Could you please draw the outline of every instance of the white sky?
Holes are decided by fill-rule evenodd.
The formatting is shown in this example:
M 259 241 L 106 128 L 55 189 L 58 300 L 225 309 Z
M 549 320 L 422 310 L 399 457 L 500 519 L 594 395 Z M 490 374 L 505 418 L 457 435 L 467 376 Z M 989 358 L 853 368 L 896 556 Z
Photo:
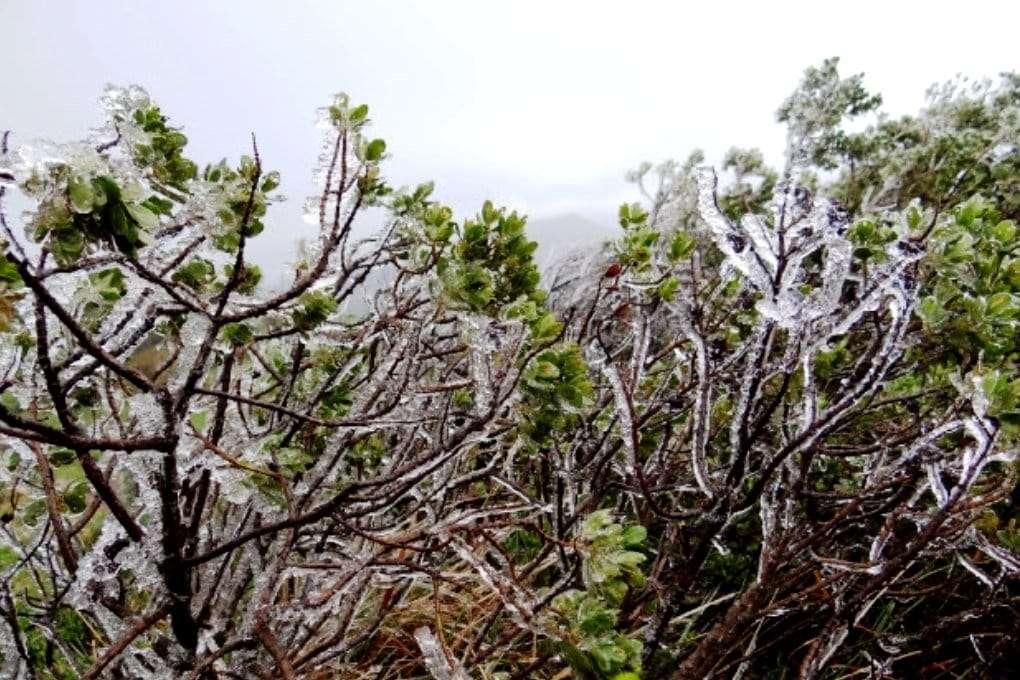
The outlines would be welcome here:
M 0 129 L 11 128 L 15 145 L 43 135 L 59 140 L 77 137 L 98 120 L 97 99 L 105 82 L 143 84 L 191 138 L 190 155 L 201 163 L 247 152 L 250 130 L 257 133 L 265 165 L 283 172 L 283 192 L 291 197 L 258 241 L 257 257 L 268 265 L 284 261 L 296 236 L 311 233 L 299 218 L 318 147 L 313 111 L 341 89 L 371 107 L 375 135 L 386 138 L 392 157 L 384 171 L 394 185 L 436 180 L 438 198 L 452 204 L 460 217 L 474 212 L 486 197 L 541 218 L 572 212 L 609 224 L 616 205 L 630 195 L 622 174 L 643 160 L 675 159 L 700 146 L 714 162 L 732 145 L 759 146 L 774 159 L 782 147 L 782 131 L 774 122 L 774 111 L 807 66 L 839 54 L 843 73 L 866 72 L 866 85 L 885 96 L 887 110 L 897 114 L 917 110 L 927 85 L 958 73 L 984 77 L 1019 67 L 1016 43 L 1020 2 L 870 2 L 682 2 L 542 0 L 439 2 L 249 0 L 78 2 L 50 0 L 0 0 L 0 33 L 5 65 L 0 83 Z

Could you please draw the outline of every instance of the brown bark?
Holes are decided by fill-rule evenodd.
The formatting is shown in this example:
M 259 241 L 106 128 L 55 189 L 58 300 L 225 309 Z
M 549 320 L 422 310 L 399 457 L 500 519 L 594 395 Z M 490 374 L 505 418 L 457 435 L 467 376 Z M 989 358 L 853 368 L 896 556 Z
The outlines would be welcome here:
M 723 617 L 702 639 L 696 648 L 681 664 L 673 676 L 673 680 L 704 680 L 709 677 L 712 670 L 742 636 L 751 624 L 755 622 L 768 601 L 769 590 L 756 582 L 749 587 L 740 598 L 731 605 Z

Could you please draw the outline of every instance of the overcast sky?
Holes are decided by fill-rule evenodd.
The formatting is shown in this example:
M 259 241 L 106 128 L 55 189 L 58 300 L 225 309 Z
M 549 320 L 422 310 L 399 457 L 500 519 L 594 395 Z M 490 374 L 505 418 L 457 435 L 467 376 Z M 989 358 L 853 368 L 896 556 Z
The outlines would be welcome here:
M 986 77 L 1017 67 L 1020 2 L 895 2 L 682 2 L 526 0 L 444 2 L 248 0 L 77 2 L 50 0 L 0 0 L 0 31 L 5 65 L 0 83 L 0 128 L 12 129 L 14 145 L 43 135 L 59 140 L 77 137 L 98 120 L 97 99 L 105 82 L 143 84 L 191 138 L 190 154 L 201 162 L 246 153 L 250 131 L 256 131 L 266 167 L 282 170 L 289 205 L 279 208 L 256 253 L 263 263 L 279 262 L 297 235 L 311 233 L 299 218 L 318 148 L 313 111 L 341 89 L 371 107 L 374 134 L 385 138 L 392 157 L 384 171 L 394 185 L 436 180 L 438 197 L 454 206 L 459 216 L 474 212 L 485 198 L 520 209 L 537 219 L 573 212 L 609 224 L 616 204 L 628 195 L 622 174 L 642 161 L 679 157 L 700 146 L 714 162 L 732 145 L 759 146 L 774 159 L 782 147 L 782 131 L 774 122 L 774 111 L 807 66 L 840 54 L 844 73 L 865 71 L 867 86 L 884 94 L 887 110 L 900 114 L 918 109 L 927 85 L 958 73 Z

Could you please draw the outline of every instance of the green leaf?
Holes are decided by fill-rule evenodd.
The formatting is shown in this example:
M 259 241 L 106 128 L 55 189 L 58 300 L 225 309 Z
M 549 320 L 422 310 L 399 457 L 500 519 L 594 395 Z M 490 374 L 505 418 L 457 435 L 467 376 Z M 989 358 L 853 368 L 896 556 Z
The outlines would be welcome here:
M 173 202 L 156 195 L 152 195 L 143 202 L 142 205 L 157 215 L 170 215 L 173 207 Z
M 37 499 L 25 507 L 22 519 L 24 523 L 30 526 L 35 526 L 39 520 L 46 512 L 46 502 L 42 499 Z
M 86 507 L 88 491 L 90 487 L 86 482 L 82 481 L 75 484 L 65 491 L 62 498 L 68 509 L 73 514 L 78 514 L 84 511 Z
M 507 538 L 505 542 L 506 548 L 511 555 L 514 556 L 516 561 L 524 561 L 532 558 L 537 555 L 542 546 L 542 540 L 540 536 L 532 531 L 518 529 L 511 533 Z
M 281 177 L 279 171 L 271 171 L 265 175 L 262 184 L 260 188 L 263 193 L 266 193 L 274 190 L 280 185 Z
M 591 649 L 591 654 L 598 668 L 604 673 L 611 673 L 624 665 L 627 659 L 627 655 L 625 650 L 619 647 L 612 642 L 605 642 L 594 645 Z
M 352 109 L 349 114 L 349 119 L 352 124 L 356 125 L 364 122 L 367 118 L 369 111 L 368 105 L 362 104 Z
M 207 423 L 208 417 L 208 411 L 206 410 L 193 411 L 189 417 L 189 422 L 194 429 L 199 432 L 203 432 Z
M 58 448 L 50 451 L 48 458 L 51 465 L 58 467 L 69 465 L 75 462 L 78 459 L 76 453 L 72 450 L 64 448 Z
M 996 224 L 992 229 L 992 234 L 994 238 L 1004 244 L 1010 244 L 1016 239 L 1016 226 L 1012 221 L 1004 220 Z
M 531 331 L 534 339 L 538 342 L 544 342 L 556 338 L 562 330 L 562 325 L 556 317 L 551 313 L 544 313 L 535 320 L 531 325 Z
M 97 199 L 101 193 L 102 195 L 100 199 L 103 203 L 118 203 L 121 199 L 121 192 L 120 188 L 114 180 L 107 176 L 99 176 L 92 180 L 94 186 L 97 190 Z
M 17 414 L 21 412 L 23 408 L 16 396 L 9 391 L 0 393 L 0 406 L 1 406 L 10 413 Z
M 318 291 L 303 294 L 299 300 L 302 306 L 291 312 L 295 328 L 301 331 L 308 331 L 325 322 L 336 309 L 337 305 L 336 300 L 326 292 Z
M 247 324 L 241 323 L 231 323 L 224 326 L 221 332 L 222 336 L 227 342 L 236 347 L 246 346 L 253 341 L 254 335 L 251 329 Z
M 625 597 L 629 588 L 626 582 L 622 580 L 610 581 L 604 583 L 598 588 L 598 592 L 605 598 L 608 603 L 614 606 L 619 606 Z
M 534 372 L 537 377 L 544 379 L 554 379 L 560 376 L 560 371 L 553 363 L 546 361 L 540 361 L 536 363 Z
M 144 230 L 150 232 L 155 231 L 158 226 L 159 222 L 158 216 L 147 208 L 139 204 L 124 204 L 127 211 L 138 225 Z
M 684 230 L 679 230 L 673 236 L 670 243 L 669 259 L 675 263 L 688 258 L 693 252 L 696 245 L 696 241 L 693 235 Z
M 203 258 L 195 258 L 190 261 L 175 271 L 170 279 L 176 283 L 180 283 L 198 292 L 205 288 L 216 276 L 214 265 L 211 261 Z
M 622 551 L 616 553 L 612 558 L 614 563 L 626 569 L 633 569 L 642 563 L 646 560 L 646 556 L 642 553 L 631 551 Z
M 626 527 L 623 533 L 623 546 L 630 548 L 642 547 L 647 537 L 647 531 L 644 526 L 638 525 Z
M 89 280 L 93 288 L 100 298 L 107 302 L 115 302 L 121 298 L 126 293 L 127 289 L 125 277 L 122 271 L 118 268 L 112 267 L 89 275 Z
M 935 296 L 927 296 L 922 298 L 918 307 L 918 314 L 923 321 L 930 327 L 938 327 L 947 319 L 947 313 L 944 307 Z
M 493 224 L 499 219 L 499 212 L 494 207 L 492 201 L 486 200 L 483 204 L 481 212 L 481 215 L 484 222 L 489 225 Z
M 593 666 L 587 655 L 580 651 L 577 647 L 564 642 L 559 644 L 557 647 L 560 653 L 570 666 L 576 673 L 576 678 L 587 680 L 596 676 L 597 671 Z
M 277 451 L 277 456 L 280 464 L 292 473 L 300 473 L 307 469 L 308 464 L 314 461 L 314 457 L 304 450 L 297 448 L 290 447 L 288 448 L 282 448 Z
M 10 260 L 5 256 L 0 256 L 0 283 L 7 284 L 7 288 L 16 289 L 23 286 L 23 281 L 14 262 Z
M 675 299 L 680 287 L 680 281 L 676 278 L 672 276 L 669 276 L 657 287 L 656 292 L 659 297 L 663 300 L 669 302 Z
M 584 635 L 593 637 L 611 631 L 616 624 L 617 616 L 615 611 L 605 607 L 594 598 L 585 598 L 578 607 L 579 628 Z
M 385 152 L 386 148 L 386 144 L 384 140 L 380 139 L 375 139 L 368 143 L 365 152 L 365 156 L 366 160 L 372 162 L 380 160 Z
M 77 213 L 82 214 L 90 213 L 93 209 L 94 193 L 92 183 L 80 177 L 75 177 L 68 183 L 68 193 L 72 210 Z
M 987 298 L 986 307 L 988 313 L 993 316 L 1007 318 L 1013 316 L 1016 311 L 1012 294 L 1008 292 L 999 292 Z

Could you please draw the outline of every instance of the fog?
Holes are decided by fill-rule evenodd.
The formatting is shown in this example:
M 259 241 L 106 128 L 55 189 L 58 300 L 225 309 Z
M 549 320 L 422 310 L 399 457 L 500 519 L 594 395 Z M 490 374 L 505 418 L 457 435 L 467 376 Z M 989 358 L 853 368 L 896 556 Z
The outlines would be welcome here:
M 561 223 L 611 226 L 615 205 L 633 196 L 622 175 L 642 161 L 681 157 L 698 146 L 716 163 L 729 146 L 757 144 L 775 161 L 784 141 L 773 112 L 807 66 L 840 54 L 844 73 L 865 71 L 867 86 L 884 94 L 887 110 L 897 114 L 918 109 L 927 85 L 960 72 L 989 77 L 1016 66 L 1015 32 L 1020 5 L 998 2 L 942 3 L 854 2 L 820 10 L 818 2 L 718 3 L 642 2 L 261 2 L 43 2 L 3 0 L 0 11 L 6 65 L 0 98 L 0 128 L 11 129 L 13 145 L 42 135 L 62 140 L 79 136 L 98 120 L 97 98 L 106 82 L 143 84 L 191 138 L 191 156 L 202 163 L 247 152 L 250 132 L 256 132 L 266 167 L 281 170 L 288 202 L 275 208 L 265 235 L 256 241 L 254 257 L 272 271 L 287 261 L 298 238 L 313 234 L 300 217 L 318 147 L 313 115 L 332 92 L 345 91 L 371 107 L 373 134 L 386 138 L 391 156 L 384 173 L 396 185 L 436 180 L 438 198 L 453 205 L 459 217 L 469 215 L 487 198 L 530 214 L 544 237 L 568 242 L 585 237 L 583 233 L 549 234 Z

